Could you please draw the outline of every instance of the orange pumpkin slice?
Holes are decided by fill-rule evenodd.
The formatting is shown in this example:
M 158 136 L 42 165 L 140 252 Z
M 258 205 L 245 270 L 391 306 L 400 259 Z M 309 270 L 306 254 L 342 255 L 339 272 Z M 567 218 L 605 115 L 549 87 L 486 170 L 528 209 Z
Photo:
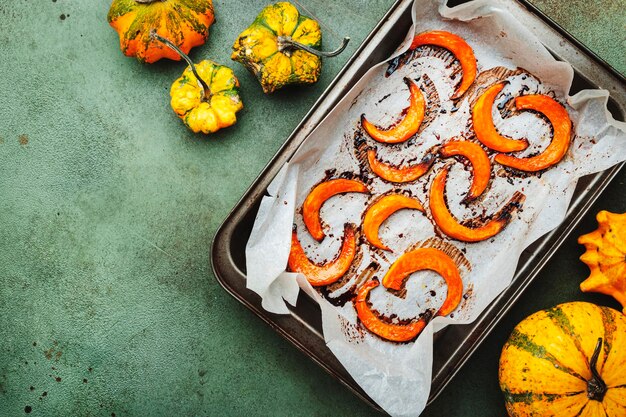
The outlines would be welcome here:
M 381 241 L 378 234 L 381 224 L 389 217 L 396 212 L 403 209 L 414 209 L 424 212 L 424 208 L 419 200 L 400 194 L 393 194 L 384 196 L 378 200 L 368 208 L 365 214 L 363 224 L 363 231 L 368 241 L 374 246 L 384 250 L 391 250 L 385 245 Z
M 495 156 L 495 161 L 502 165 L 523 171 L 532 172 L 540 171 L 550 167 L 558 163 L 565 155 L 570 145 L 572 124 L 567 111 L 563 106 L 551 97 L 544 95 L 528 95 L 518 97 L 514 100 L 517 110 L 532 110 L 543 114 L 549 121 L 552 125 L 553 131 L 553 137 L 551 142 L 545 150 L 536 156 L 525 158 L 518 158 L 513 156 L 500 154 Z
M 446 282 L 448 287 L 446 299 L 438 311 L 436 316 L 445 316 L 451 313 L 458 305 L 462 297 L 463 285 L 458 268 L 452 259 L 442 251 L 434 248 L 420 248 L 404 254 L 395 261 L 383 279 L 383 285 L 389 289 L 400 290 L 406 278 L 413 273 L 422 270 L 432 270 L 441 275 Z M 423 317 L 406 325 L 386 323 L 374 314 L 367 304 L 367 298 L 370 291 L 379 285 L 376 280 L 365 283 L 359 290 L 356 298 L 355 305 L 359 319 L 368 330 L 381 337 L 394 342 L 405 342 L 415 339 L 426 325 L 426 321 Z
M 376 149 L 369 149 L 367 155 L 370 168 L 377 176 L 387 181 L 397 183 L 405 183 L 414 181 L 426 173 L 432 166 L 436 159 L 436 152 L 432 151 L 426 154 L 422 160 L 418 164 L 405 167 L 396 167 L 378 160 L 376 157 Z
M 396 342 L 407 342 L 416 338 L 421 332 L 426 325 L 426 320 L 422 319 L 406 324 L 399 324 L 387 323 L 380 319 L 370 308 L 367 304 L 368 296 L 371 290 L 379 285 L 379 281 L 373 280 L 366 283 L 359 288 L 355 302 L 355 307 L 357 311 L 358 318 L 369 331 L 385 339 Z
M 446 205 L 445 196 L 445 188 L 449 167 L 444 167 L 436 176 L 431 187 L 429 204 L 431 213 L 436 225 L 440 228 L 442 232 L 454 239 L 466 242 L 476 242 L 488 239 L 499 233 L 510 222 L 513 212 L 520 207 L 526 197 L 521 192 L 516 192 L 510 200 L 485 224 L 479 227 L 474 228 L 468 227 L 459 223 L 450 212 Z
M 309 232 L 317 241 L 321 241 L 325 237 L 319 213 L 322 206 L 327 200 L 336 195 L 352 192 L 365 193 L 370 193 L 366 185 L 359 181 L 350 179 L 335 179 L 320 183 L 310 192 L 303 203 L 302 212 L 304 222 Z
M 302 273 L 312 286 L 323 286 L 331 284 L 340 279 L 349 269 L 354 259 L 356 252 L 356 235 L 354 225 L 346 224 L 344 228 L 344 234 L 342 246 L 340 252 L 337 257 L 333 260 L 324 264 L 319 265 L 311 262 L 305 253 L 298 239 L 295 228 L 292 233 L 292 240 L 291 249 L 288 260 L 288 267 L 290 271 L 295 272 Z
M 444 31 L 431 31 L 416 35 L 413 40 L 410 49 L 414 49 L 420 46 L 427 45 L 431 45 L 441 47 L 451 52 L 460 63 L 463 72 L 460 84 L 455 92 L 450 98 L 454 100 L 460 98 L 469 88 L 475 80 L 477 72 L 477 68 L 476 59 L 472 49 L 460 36 Z
M 408 78 L 403 78 L 410 91 L 410 104 L 408 108 L 403 111 L 406 115 L 394 127 L 382 130 L 367 120 L 364 114 L 361 115 L 361 125 L 371 138 L 379 142 L 386 143 L 400 143 L 407 140 L 418 132 L 424 117 L 425 109 L 425 101 L 423 95 L 416 83 Z
M 501 135 L 497 131 L 493 122 L 492 113 L 492 109 L 495 99 L 507 83 L 497 83 L 487 89 L 477 100 L 472 110 L 472 116 L 474 131 L 477 138 L 483 144 L 491 149 L 501 152 L 512 152 L 524 150 L 528 147 L 528 141 L 525 139 L 511 139 Z
M 440 316 L 446 316 L 457 307 L 462 297 L 463 285 L 458 268 L 452 258 L 442 251 L 435 248 L 421 248 L 408 252 L 399 257 L 392 265 L 384 277 L 382 281 L 383 286 L 395 290 L 400 290 L 407 277 L 415 272 L 425 270 L 431 270 L 442 276 L 446 282 L 448 288 L 446 299 L 437 313 Z
M 473 200 L 480 196 L 485 190 L 489 183 L 491 175 L 491 163 L 487 154 L 481 146 L 473 142 L 456 140 L 447 143 L 440 149 L 440 153 L 443 157 L 462 156 L 468 159 L 472 167 L 473 178 L 471 186 L 467 196 L 464 200 L 466 202 Z

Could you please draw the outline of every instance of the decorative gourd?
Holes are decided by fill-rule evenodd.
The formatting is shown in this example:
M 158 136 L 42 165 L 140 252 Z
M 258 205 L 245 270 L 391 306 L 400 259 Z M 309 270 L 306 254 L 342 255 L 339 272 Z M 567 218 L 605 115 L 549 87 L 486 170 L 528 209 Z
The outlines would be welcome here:
M 211 0 L 113 0 L 107 17 L 109 23 L 119 34 L 121 51 L 127 56 L 135 57 L 144 62 L 152 63 L 162 58 L 168 58 L 174 60 L 180 60 L 180 55 L 156 41 L 151 35 L 152 30 L 163 37 L 170 40 L 186 54 L 194 47 L 204 44 L 209 34 L 209 28 L 214 21 L 214 10 Z
M 583 302 L 572 302 L 534 313 L 516 326 L 504 347 L 500 358 L 499 371 L 500 386 L 505 398 L 506 408 L 510 417 L 529 417 L 533 416 L 550 417 L 611 417 L 626 416 L 626 322 L 626 316 L 612 309 Z
M 448 236 L 454 239 L 466 242 L 476 242 L 488 239 L 494 236 L 504 229 L 511 219 L 513 214 L 523 203 L 525 196 L 520 192 L 515 192 L 509 201 L 496 213 L 492 217 L 489 221 L 477 227 L 470 227 L 457 221 L 449 210 L 446 203 L 445 196 L 445 187 L 450 166 L 445 166 L 437 174 L 431 186 L 429 204 L 431 213 L 436 225 Z M 468 223 L 475 223 L 472 220 Z
M 180 55 L 189 65 L 180 77 L 173 83 L 170 91 L 171 105 L 174 111 L 193 132 L 197 133 L 202 132 L 206 134 L 213 133 L 223 128 L 228 127 L 236 123 L 236 113 L 244 107 L 238 93 L 239 82 L 231 69 L 209 60 L 203 60 L 197 65 L 181 50 L 169 40 L 162 37 L 153 31 L 151 36 L 166 45 Z
M 271 93 L 289 84 L 308 84 L 317 82 L 321 71 L 321 56 L 331 57 L 343 52 L 350 38 L 345 38 L 342 46 L 335 51 L 329 52 L 319 51 L 322 41 L 322 34 L 318 22 L 299 13 L 297 9 L 289 2 L 280 2 L 264 8 L 249 27 L 240 34 L 233 46 L 232 59 L 241 63 L 257 77 L 265 93 Z
M 626 314 L 626 214 L 617 214 L 606 211 L 600 211 L 597 215 L 598 229 L 588 234 L 579 237 L 578 242 L 586 247 L 586 251 L 580 258 L 591 270 L 590 276 L 579 285 L 583 292 L 598 292 L 612 296 L 623 305 Z

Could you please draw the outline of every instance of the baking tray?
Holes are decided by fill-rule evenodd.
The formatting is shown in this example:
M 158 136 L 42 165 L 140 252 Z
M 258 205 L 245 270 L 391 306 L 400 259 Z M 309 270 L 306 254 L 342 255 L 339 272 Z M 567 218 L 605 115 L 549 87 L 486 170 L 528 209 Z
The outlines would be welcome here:
M 326 346 L 322 333 L 320 306 L 301 292 L 296 307 L 290 307 L 289 315 L 276 315 L 263 310 L 259 296 L 246 288 L 245 247 L 251 232 L 260 202 L 268 186 L 285 162 L 289 160 L 306 137 L 365 72 L 374 65 L 388 58 L 402 41 L 412 24 L 411 11 L 413 0 L 398 0 L 372 31 L 300 123 L 225 220 L 215 236 L 212 247 L 212 266 L 218 281 L 228 292 L 358 396 L 375 408 L 382 411 L 360 388 Z M 490 304 L 475 322 L 465 325 L 449 326 L 435 335 L 432 381 L 429 403 L 433 401 L 511 307 L 576 226 L 624 164 L 620 164 L 606 171 L 580 179 L 564 221 L 557 229 L 539 239 L 522 253 L 511 285 Z M 512 0 L 504 6 L 523 24 L 534 32 L 557 60 L 569 61 L 576 73 L 570 94 L 586 88 L 604 88 L 610 92 L 609 109 L 616 119 L 623 120 L 626 113 L 626 79 L 537 9 L 525 0 Z M 447 1 L 452 6 L 465 1 Z

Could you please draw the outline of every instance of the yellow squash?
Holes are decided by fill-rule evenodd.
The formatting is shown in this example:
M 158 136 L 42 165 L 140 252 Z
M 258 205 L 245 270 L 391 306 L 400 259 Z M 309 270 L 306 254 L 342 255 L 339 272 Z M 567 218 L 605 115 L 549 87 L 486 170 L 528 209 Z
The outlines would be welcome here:
M 589 266 L 591 272 L 589 277 L 579 285 L 583 292 L 598 292 L 612 296 L 623 305 L 626 314 L 626 214 L 616 214 L 601 210 L 596 217 L 599 225 L 598 229 L 588 234 L 579 237 L 578 242 L 586 247 L 586 252 L 579 258 Z
M 168 40 L 153 32 L 152 36 L 179 53 L 189 65 L 178 79 L 173 84 L 170 91 L 172 109 L 193 132 L 209 134 L 237 123 L 236 113 L 244 107 L 239 95 L 239 82 L 231 69 L 209 60 L 204 60 L 195 65 L 188 56 Z
M 314 83 L 318 80 L 321 70 L 321 57 L 338 55 L 346 47 L 349 38 L 345 38 L 343 46 L 336 51 L 328 52 L 319 51 L 322 41 L 322 34 L 318 22 L 299 13 L 297 9 L 290 2 L 280 2 L 265 7 L 250 26 L 239 35 L 233 46 L 232 59 L 241 63 L 257 77 L 265 93 L 271 93 L 289 84 L 307 84 Z
M 505 398 L 506 408 L 510 417 L 611 417 L 626 416 L 626 316 L 612 309 L 583 302 L 572 302 L 563 304 L 531 315 L 516 326 L 504 347 L 500 358 L 499 375 L 500 385 Z

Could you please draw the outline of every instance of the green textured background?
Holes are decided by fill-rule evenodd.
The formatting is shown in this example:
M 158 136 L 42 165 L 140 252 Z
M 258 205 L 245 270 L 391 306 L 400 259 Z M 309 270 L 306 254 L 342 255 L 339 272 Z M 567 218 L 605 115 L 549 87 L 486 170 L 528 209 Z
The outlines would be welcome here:
M 0 3 L 0 379 L 0 416 L 23 416 L 27 405 L 38 416 L 215 415 L 289 416 L 370 415 L 374 412 L 224 292 L 215 280 L 210 267 L 209 246 L 219 224 L 372 27 L 392 4 L 392 0 L 326 2 L 322 0 L 307 0 L 307 6 L 337 32 L 353 37 L 347 53 L 326 62 L 322 79 L 316 86 L 264 97 L 254 79 L 237 64 L 231 63 L 240 79 L 246 106 L 237 125 L 208 139 L 188 132 L 169 108 L 168 87 L 183 69 L 183 64 L 167 62 L 146 66 L 119 53 L 117 34 L 106 23 L 109 0 L 13 0 Z M 582 296 L 576 287 L 588 271 L 577 259 L 582 250 L 571 237 L 516 306 L 424 416 L 504 416 L 496 375 L 499 350 L 515 323 L 529 313 L 560 302 L 585 298 L 616 307 L 607 296 Z M 538 6 L 621 72 L 626 73 L 625 0 L 607 2 L 536 0 Z M 217 22 L 206 45 L 192 51 L 196 60 L 207 57 L 228 65 L 231 42 L 267 1 L 217 1 Z M 593 210 L 626 211 L 625 175 L 622 171 Z M 595 229 L 595 222 L 590 213 L 574 235 Z M 326 44 L 330 47 L 340 42 L 326 31 Z

